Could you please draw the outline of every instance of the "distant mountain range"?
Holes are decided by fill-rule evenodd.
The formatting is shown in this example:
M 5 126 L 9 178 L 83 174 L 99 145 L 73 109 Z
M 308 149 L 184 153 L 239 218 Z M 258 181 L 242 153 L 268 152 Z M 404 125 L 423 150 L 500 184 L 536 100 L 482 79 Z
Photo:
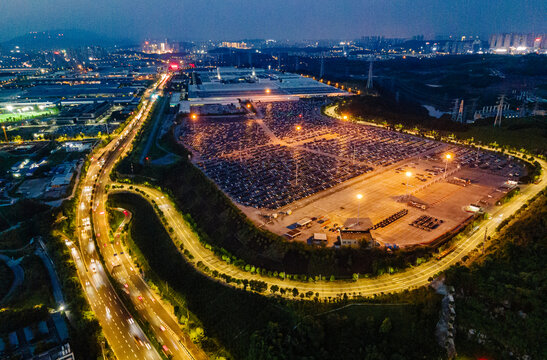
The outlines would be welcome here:
M 23 50 L 43 50 L 50 49 L 71 48 L 94 45 L 107 47 L 116 45 L 123 46 L 134 44 L 134 42 L 127 40 L 115 40 L 89 31 L 72 29 L 70 30 L 55 30 L 35 32 L 30 32 L 24 35 L 16 37 L 0 44 L 4 49 L 9 49 L 18 46 Z

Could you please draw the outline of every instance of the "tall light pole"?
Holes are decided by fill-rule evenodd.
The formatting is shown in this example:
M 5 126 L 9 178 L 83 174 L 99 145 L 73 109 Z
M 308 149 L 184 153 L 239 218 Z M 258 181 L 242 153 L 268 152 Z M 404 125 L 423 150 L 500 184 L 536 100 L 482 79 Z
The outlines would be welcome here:
M 357 194 L 356 197 L 358 201 L 358 213 L 357 220 L 358 220 L 357 224 L 361 223 L 360 222 L 360 205 L 361 201 L 360 201 L 363 197 L 363 195 L 361 194 Z
M 197 119 L 197 114 L 193 113 L 192 112 L 191 116 L 193 127 L 193 132 L 195 132 L 195 123 Z
M 295 185 L 299 184 L 298 183 L 298 157 L 297 155 L 295 162 L 296 162 L 295 177 Z M 298 125 L 295 127 L 296 131 L 300 131 L 302 126 Z
M 5 126 L 2 126 L 3 131 L 5 136 L 5 141 L 8 142 L 8 139 L 7 134 L 5 128 Z
M 407 180 L 405 184 L 408 188 L 409 184 L 409 181 L 412 175 L 412 172 L 408 171 L 405 174 L 407 178 Z
M 447 175 L 447 168 L 448 162 L 452 157 L 452 155 L 450 154 L 446 154 L 445 157 L 445 167 L 444 176 L 446 179 Z
M 408 188 L 409 188 L 409 182 L 412 175 L 412 172 L 408 171 L 405 174 L 405 175 L 407 178 L 406 182 L 405 183 L 407 190 L 407 196 L 411 197 L 410 196 L 410 192 Z

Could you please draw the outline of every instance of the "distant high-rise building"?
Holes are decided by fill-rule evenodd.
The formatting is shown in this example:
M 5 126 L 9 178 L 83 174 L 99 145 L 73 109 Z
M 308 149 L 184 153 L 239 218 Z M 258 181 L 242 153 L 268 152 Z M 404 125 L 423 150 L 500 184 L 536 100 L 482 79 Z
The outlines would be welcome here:
M 490 37 L 489 45 L 491 52 L 499 54 L 523 54 L 535 52 L 538 53 L 547 53 L 547 34 L 534 34 L 512 33 L 506 33 L 504 34 L 495 34 Z

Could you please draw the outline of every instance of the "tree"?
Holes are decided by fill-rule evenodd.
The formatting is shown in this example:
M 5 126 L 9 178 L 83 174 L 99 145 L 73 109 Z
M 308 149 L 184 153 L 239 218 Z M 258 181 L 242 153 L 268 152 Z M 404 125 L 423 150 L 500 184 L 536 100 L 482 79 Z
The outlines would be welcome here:
M 386 317 L 383 321 L 379 329 L 379 332 L 382 334 L 388 334 L 392 329 L 392 323 L 389 317 Z

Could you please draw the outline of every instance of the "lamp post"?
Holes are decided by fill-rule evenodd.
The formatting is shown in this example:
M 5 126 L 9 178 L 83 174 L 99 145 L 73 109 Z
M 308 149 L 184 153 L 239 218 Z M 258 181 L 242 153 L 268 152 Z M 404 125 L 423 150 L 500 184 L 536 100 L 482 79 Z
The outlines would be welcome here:
M 298 156 L 296 157 L 296 161 L 295 178 L 295 185 L 299 184 L 298 183 Z M 295 128 L 297 132 L 301 130 L 301 126 L 299 125 L 298 124 Z
M 356 197 L 358 201 L 358 211 L 357 222 L 358 220 L 357 224 L 361 223 L 360 222 L 360 205 L 361 201 L 360 201 L 363 197 L 363 195 L 361 194 L 357 194 Z
M 407 196 L 410 197 L 410 192 L 408 188 L 409 188 L 409 182 L 412 175 L 412 172 L 408 171 L 405 174 L 405 175 L 407 178 L 406 182 L 405 183 L 407 190 Z
M 405 174 L 407 178 L 406 184 L 407 188 L 409 185 L 409 181 L 412 175 L 413 174 L 409 171 L 408 170 Z
M 193 113 L 192 112 L 191 117 L 193 126 L 193 130 L 191 131 L 195 132 L 195 122 L 197 119 L 197 114 Z
M 447 175 L 447 168 L 448 162 L 452 157 L 452 155 L 450 154 L 446 154 L 445 157 L 445 167 L 444 176 L 446 179 Z

